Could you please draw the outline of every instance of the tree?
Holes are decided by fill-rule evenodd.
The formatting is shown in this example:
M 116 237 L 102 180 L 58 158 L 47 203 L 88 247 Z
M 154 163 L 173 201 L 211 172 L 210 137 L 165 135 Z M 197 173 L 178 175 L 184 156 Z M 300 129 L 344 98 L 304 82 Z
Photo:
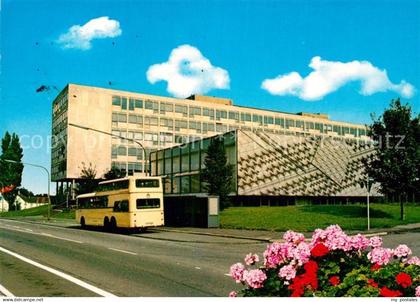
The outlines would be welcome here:
M 27 189 L 23 187 L 19 187 L 21 188 L 18 188 L 18 192 L 22 195 L 26 197 L 33 197 L 35 196 L 34 193 Z
M 109 171 L 104 174 L 104 178 L 107 180 L 109 180 L 121 178 L 125 177 L 126 173 L 117 167 L 113 165 Z
M 4 197 L 9 203 L 9 209 L 17 209 L 16 206 L 17 205 L 13 206 L 17 194 L 17 190 L 15 189 L 21 185 L 23 169 L 23 165 L 21 162 L 23 156 L 23 152 L 18 135 L 14 133 L 11 136 L 9 132 L 6 132 L 2 140 L 1 145 L 0 166 L 0 186 L 12 188 L 6 193 L 3 193 Z M 18 162 L 18 164 L 5 161 L 6 160 L 12 160 Z
M 80 176 L 81 180 L 78 184 L 78 194 L 83 194 L 93 192 L 95 191 L 98 185 L 99 181 L 96 177 L 97 172 L 96 171 L 96 167 L 91 164 L 93 163 L 89 163 L 89 166 L 86 166 L 84 162 L 82 162 L 82 167 Z
M 228 196 L 231 190 L 232 174 L 232 168 L 227 161 L 223 139 L 223 137 L 217 137 L 211 139 L 205 158 L 205 167 L 202 172 L 201 176 L 205 184 L 208 194 L 219 196 L 221 209 L 227 208 L 230 204 Z
M 373 123 L 369 128 L 369 135 L 376 141 L 375 148 L 375 153 L 370 159 L 366 168 L 368 175 L 381 184 L 381 192 L 387 195 L 399 195 L 400 199 L 400 219 L 404 219 L 403 201 L 407 198 L 408 194 L 418 195 L 420 186 L 419 178 L 420 154 L 420 116 L 412 117 L 412 113 L 411 108 L 408 104 L 402 105 L 399 99 L 391 101 L 390 108 L 386 109 L 383 114 L 377 119 L 373 116 Z

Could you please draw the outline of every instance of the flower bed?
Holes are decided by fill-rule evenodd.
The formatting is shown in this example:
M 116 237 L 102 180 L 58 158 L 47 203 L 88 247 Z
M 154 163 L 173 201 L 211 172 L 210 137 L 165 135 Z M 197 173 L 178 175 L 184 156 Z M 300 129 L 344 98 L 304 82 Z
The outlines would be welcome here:
M 246 287 L 238 294 L 245 296 L 280 296 L 305 297 L 316 296 L 323 297 L 327 296 L 334 297 L 346 296 L 359 297 L 411 297 L 420 297 L 420 258 L 411 256 L 411 249 L 405 245 L 400 245 L 393 250 L 382 247 L 382 238 L 378 237 L 367 238 L 360 234 L 353 236 L 346 235 L 338 225 L 332 225 L 324 230 L 317 229 L 308 243 L 303 234 L 290 231 L 286 232 L 283 237 L 284 243 L 275 242 L 269 245 L 263 254 L 263 262 L 260 266 L 259 256 L 255 254 L 247 254 L 244 260 L 245 264 L 237 263 L 231 266 L 230 275 L 237 283 L 241 283 Z M 231 292 L 229 296 L 234 297 L 239 293 Z

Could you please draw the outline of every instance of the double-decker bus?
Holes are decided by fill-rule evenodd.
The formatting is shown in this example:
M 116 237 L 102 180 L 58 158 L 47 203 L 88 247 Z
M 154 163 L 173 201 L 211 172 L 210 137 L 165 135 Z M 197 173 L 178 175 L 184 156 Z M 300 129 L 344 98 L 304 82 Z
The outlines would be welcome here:
M 77 201 L 76 220 L 83 228 L 87 226 L 101 226 L 108 230 L 115 230 L 117 227 L 144 230 L 148 227 L 164 225 L 163 192 L 161 177 L 140 177 L 128 176 L 130 177 L 100 182 L 96 192 L 84 194 L 77 196 Z

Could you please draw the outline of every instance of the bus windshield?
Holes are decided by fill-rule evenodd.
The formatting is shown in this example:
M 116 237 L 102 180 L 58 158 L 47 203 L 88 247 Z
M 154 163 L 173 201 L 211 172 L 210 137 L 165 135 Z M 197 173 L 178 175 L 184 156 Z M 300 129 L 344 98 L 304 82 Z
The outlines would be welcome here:
M 158 188 L 159 186 L 159 180 L 157 179 L 137 179 L 136 182 L 136 187 L 139 188 Z

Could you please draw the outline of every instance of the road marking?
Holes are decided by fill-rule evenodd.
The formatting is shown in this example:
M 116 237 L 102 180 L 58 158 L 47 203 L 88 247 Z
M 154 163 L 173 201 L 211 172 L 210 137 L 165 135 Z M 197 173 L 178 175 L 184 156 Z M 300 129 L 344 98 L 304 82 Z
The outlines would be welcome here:
M 66 238 L 57 236 L 51 234 L 45 233 L 40 233 L 40 235 L 41 235 L 57 239 L 73 242 L 82 244 L 83 242 L 76 240 Z
M 4 294 L 7 297 L 14 297 L 14 295 L 8 290 L 6 288 L 0 284 L 0 293 Z
M 120 252 L 133 255 L 139 255 L 136 253 L 132 252 L 118 249 L 112 248 L 107 248 L 111 250 Z
M 10 230 L 19 232 L 28 233 L 30 234 L 44 236 L 57 239 L 68 241 L 81 244 L 84 243 L 80 241 L 67 238 L 61 237 L 46 233 L 36 233 L 29 229 L 16 229 L 12 227 L 7 227 L 9 226 L 2 225 L 1 228 L 4 228 Z
M 57 270 L 41 264 L 25 257 L 16 253 L 6 249 L 0 246 L 0 251 L 1 251 L 12 256 L 17 258 L 25 262 L 37 267 L 53 274 L 78 285 L 99 295 L 103 297 L 116 297 L 116 296 L 106 291 L 87 283 L 67 274 L 64 273 Z

